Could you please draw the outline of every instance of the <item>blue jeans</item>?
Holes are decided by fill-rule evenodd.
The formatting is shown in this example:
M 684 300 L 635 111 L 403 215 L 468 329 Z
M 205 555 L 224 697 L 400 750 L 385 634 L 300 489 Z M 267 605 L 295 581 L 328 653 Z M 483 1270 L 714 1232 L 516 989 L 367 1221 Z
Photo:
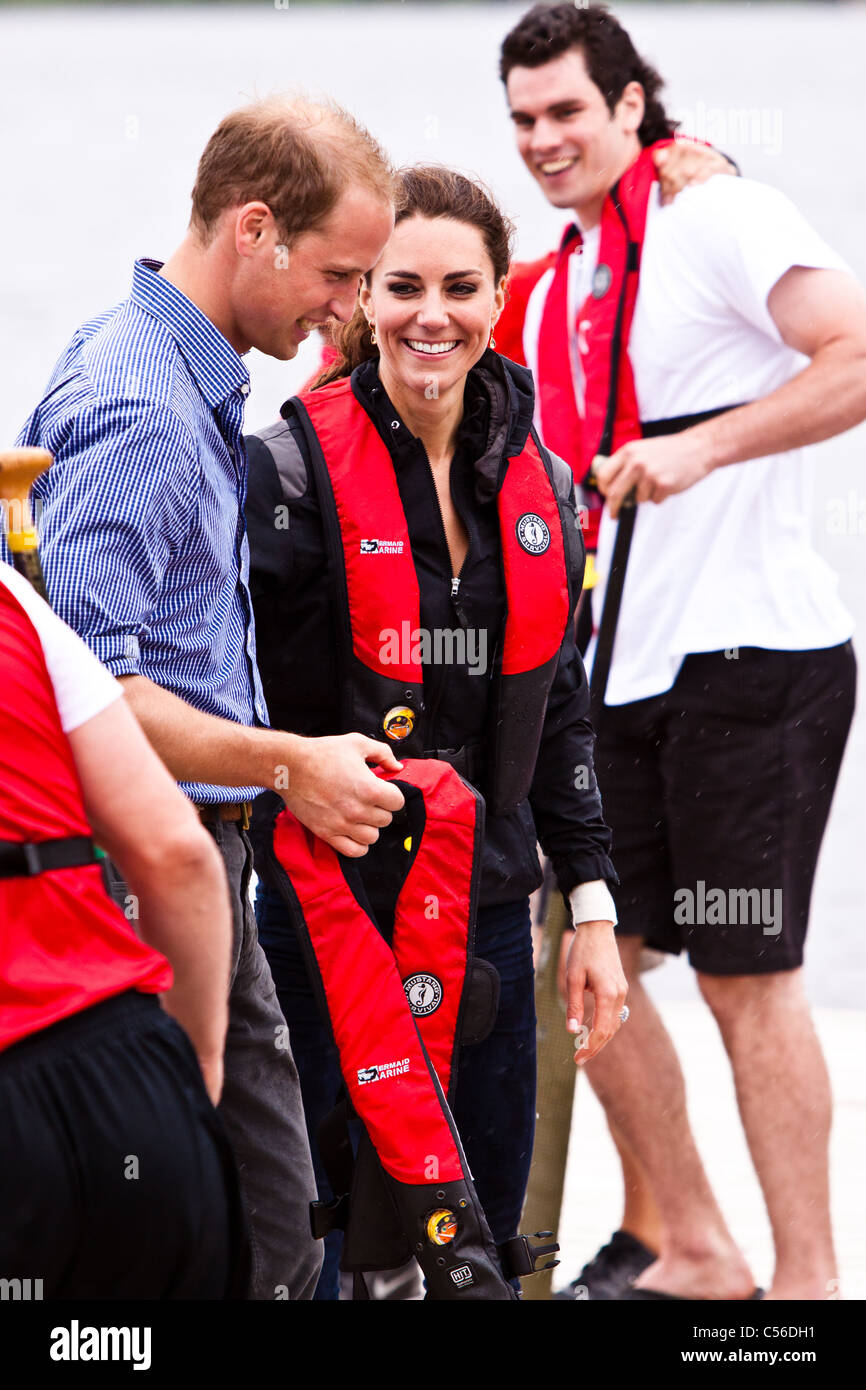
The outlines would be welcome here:
M 460 1049 L 454 1115 L 478 1194 L 496 1243 L 516 1235 L 531 1163 L 535 1118 L 536 1058 L 533 961 L 528 899 L 515 902 L 480 909 L 476 929 L 476 954 L 496 966 L 501 978 L 501 1000 L 494 1029 L 485 1041 Z M 328 1200 L 333 1196 L 320 1161 L 315 1137 L 320 1121 L 331 1111 L 338 1097 L 342 1081 L 336 1049 L 327 1026 L 322 1020 L 309 983 L 301 949 L 280 894 L 259 881 L 255 906 L 260 942 L 268 958 L 282 1009 L 289 1027 L 291 1048 L 298 1069 L 320 1200 Z M 326 1236 L 324 1266 L 314 1298 L 333 1301 L 338 1297 L 341 1232 Z

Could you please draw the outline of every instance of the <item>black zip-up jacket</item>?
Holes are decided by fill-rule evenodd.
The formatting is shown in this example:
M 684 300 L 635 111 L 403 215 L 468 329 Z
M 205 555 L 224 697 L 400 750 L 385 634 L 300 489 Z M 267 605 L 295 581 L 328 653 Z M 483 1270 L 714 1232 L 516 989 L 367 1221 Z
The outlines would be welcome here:
M 430 631 L 463 627 L 487 632 L 487 674 L 472 673 L 469 664 L 431 664 L 424 667 L 424 699 L 429 715 L 427 747 L 453 750 L 484 741 L 493 661 L 506 616 L 496 496 L 507 459 L 521 453 L 532 425 L 533 389 L 530 372 L 488 350 L 467 378 L 463 416 L 451 470 L 452 498 L 470 538 L 457 596 L 453 596 L 451 563 L 431 468 L 423 444 L 404 425 L 379 381 L 376 362 L 365 362 L 352 373 L 352 391 L 377 428 L 392 457 L 419 583 L 421 627 Z M 258 661 L 273 726 L 310 737 L 350 732 L 341 728 L 333 586 L 307 443 L 289 401 L 279 423 L 246 438 L 249 460 L 247 514 Z M 577 884 L 600 879 L 617 884 L 594 769 L 587 678 L 569 623 L 551 690 L 530 795 L 511 815 L 488 817 L 479 897 L 482 905 L 510 902 L 529 895 L 541 882 L 536 840 L 551 859 L 560 889 L 566 896 Z M 556 459 L 556 490 L 574 524 L 569 562 L 573 596 L 579 596 L 585 558 L 570 470 Z M 270 792 L 256 802 L 253 830 L 258 872 L 269 882 L 264 852 L 281 801 Z

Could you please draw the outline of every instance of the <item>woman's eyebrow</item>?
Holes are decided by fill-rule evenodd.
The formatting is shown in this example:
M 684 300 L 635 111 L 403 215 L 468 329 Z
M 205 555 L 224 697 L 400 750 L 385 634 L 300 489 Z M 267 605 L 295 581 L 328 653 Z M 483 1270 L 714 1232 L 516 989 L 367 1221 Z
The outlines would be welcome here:
M 482 273 L 480 269 L 475 269 L 455 271 L 448 274 L 442 278 L 448 280 L 462 278 L 472 275 Z M 400 270 L 389 270 L 386 274 L 392 276 L 409 279 L 420 280 L 421 276 L 415 272 Z

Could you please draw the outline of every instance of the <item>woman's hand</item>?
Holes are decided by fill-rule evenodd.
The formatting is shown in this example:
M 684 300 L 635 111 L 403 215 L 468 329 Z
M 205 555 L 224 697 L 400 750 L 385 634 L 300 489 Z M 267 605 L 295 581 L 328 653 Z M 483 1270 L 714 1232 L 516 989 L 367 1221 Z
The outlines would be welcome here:
M 737 169 L 726 157 L 713 148 L 689 139 L 679 139 L 673 144 L 653 152 L 653 160 L 658 172 L 662 204 L 669 204 L 681 190 L 691 184 L 704 182 L 715 174 L 737 175 Z
M 612 923 L 608 920 L 581 923 L 574 931 L 570 943 L 564 938 L 564 988 L 567 1010 L 567 1030 L 576 1035 L 577 1049 L 575 1055 L 577 1065 L 582 1066 L 599 1052 L 621 1026 L 620 1015 L 627 995 L 627 982 L 621 963 Z M 590 1028 L 585 1020 L 587 993 L 594 999 Z

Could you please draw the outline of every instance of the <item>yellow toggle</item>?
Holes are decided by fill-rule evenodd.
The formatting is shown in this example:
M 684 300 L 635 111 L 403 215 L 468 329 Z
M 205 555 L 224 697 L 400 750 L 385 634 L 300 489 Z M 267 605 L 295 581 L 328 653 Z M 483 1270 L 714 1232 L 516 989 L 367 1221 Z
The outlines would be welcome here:
M 589 590 L 595 587 L 598 581 L 598 575 L 595 564 L 595 557 L 594 553 L 590 552 L 586 556 L 586 560 L 583 584 L 583 590 Z
M 10 530 L 7 534 L 6 539 L 9 550 L 13 553 L 21 553 L 37 550 L 38 539 L 35 527 L 30 527 L 25 530 Z
M 431 1213 L 427 1219 L 426 1228 L 427 1236 L 431 1243 L 441 1246 L 452 1242 L 457 1233 L 458 1225 L 455 1213 L 451 1210 L 442 1208 Z

